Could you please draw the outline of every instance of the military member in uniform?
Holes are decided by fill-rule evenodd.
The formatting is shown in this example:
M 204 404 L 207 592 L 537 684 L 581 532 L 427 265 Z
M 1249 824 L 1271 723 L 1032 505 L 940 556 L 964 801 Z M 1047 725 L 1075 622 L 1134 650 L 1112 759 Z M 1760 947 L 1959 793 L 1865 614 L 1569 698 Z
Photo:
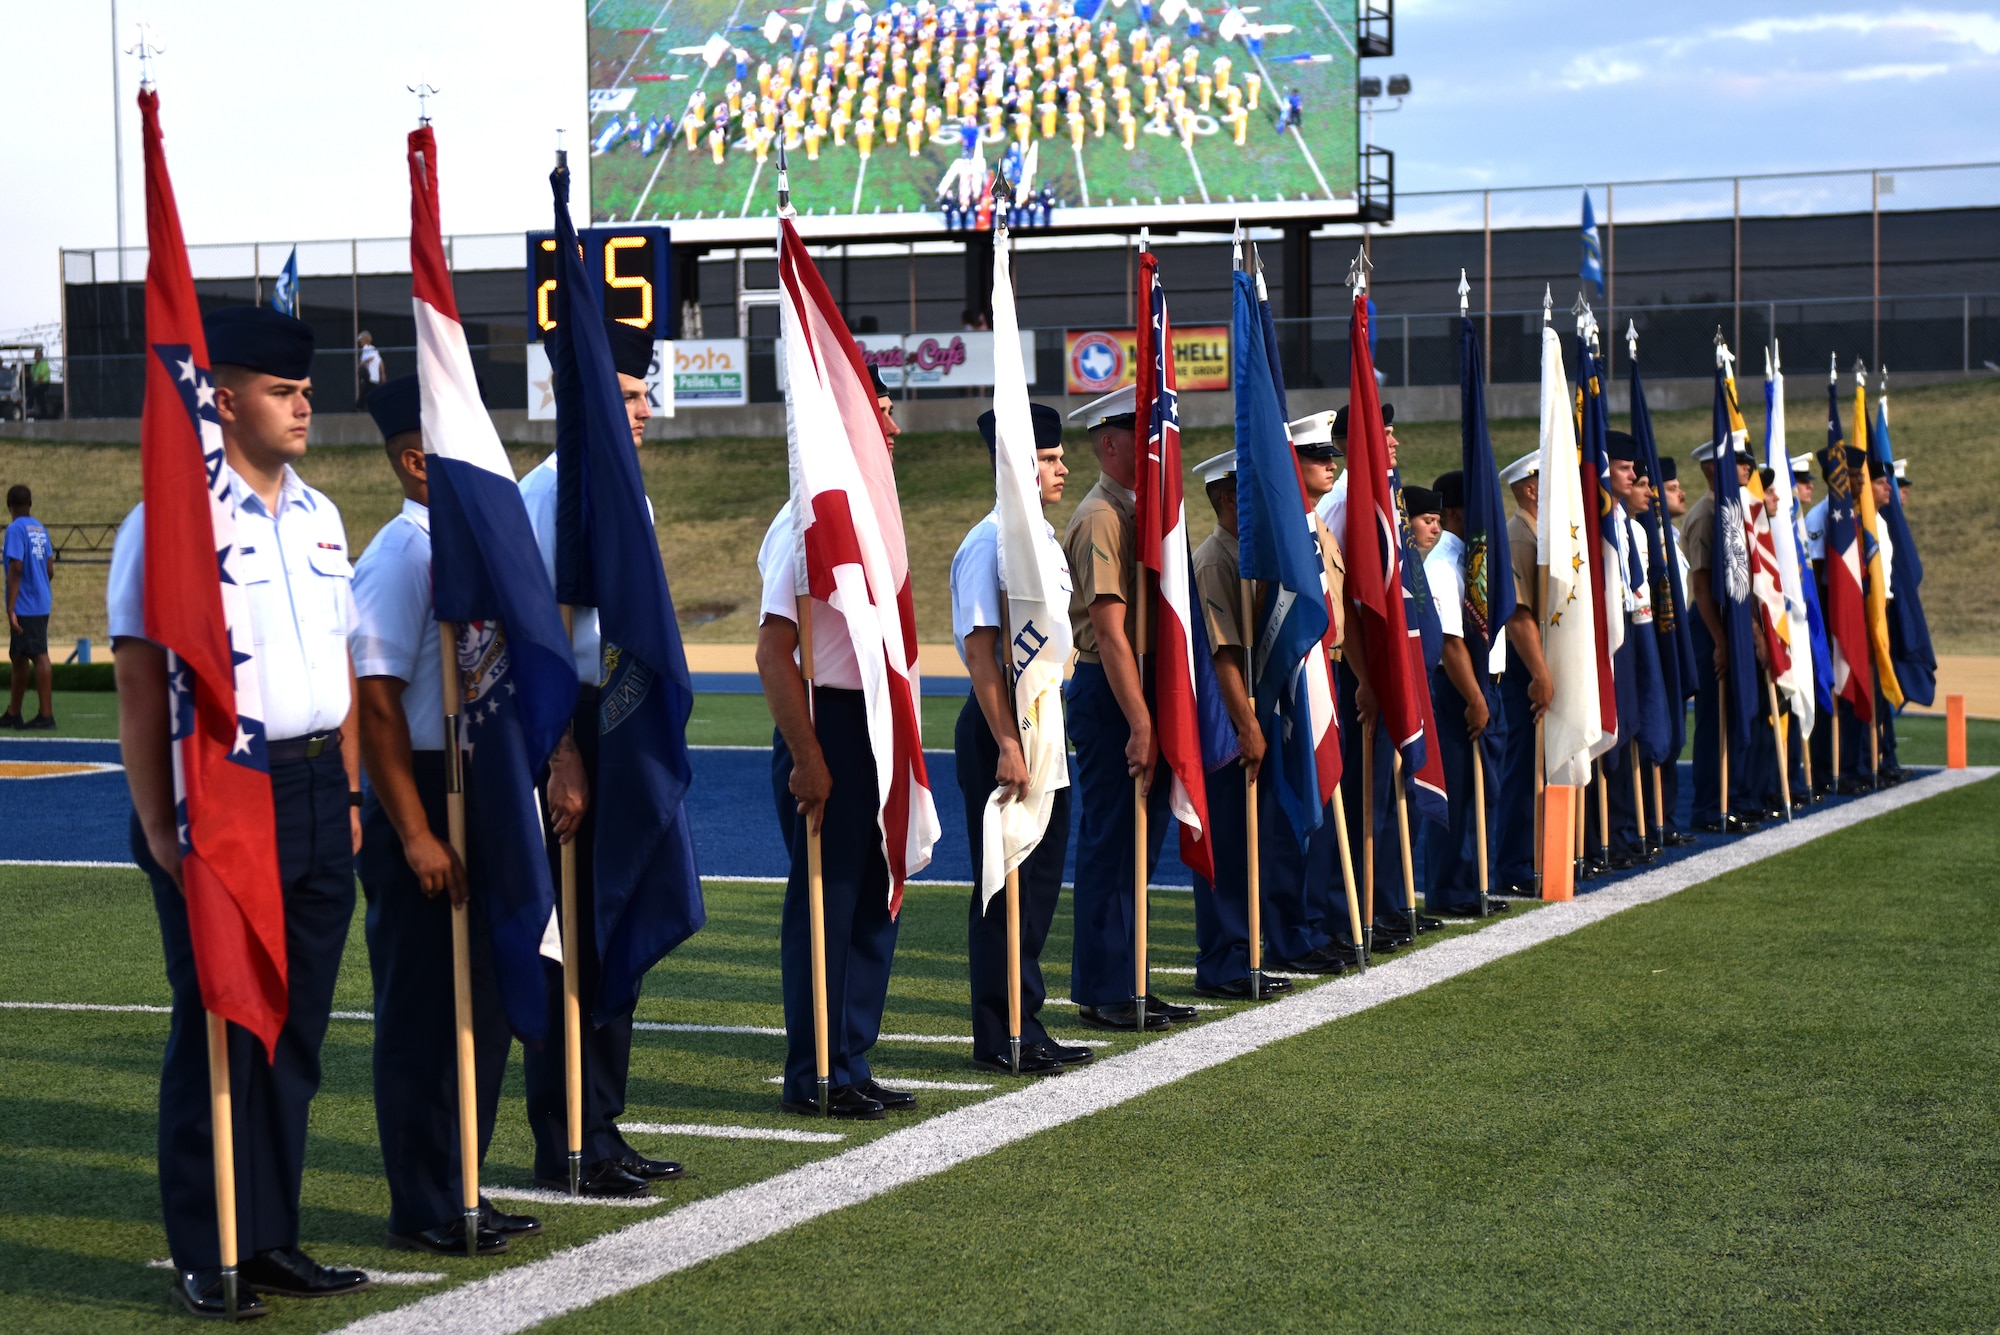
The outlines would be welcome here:
M 1697 447 L 1693 455 L 1710 487 L 1706 494 L 1691 505 L 1683 529 L 1683 544 L 1688 564 L 1688 580 L 1695 612 L 1691 627 L 1697 675 L 1692 765 L 1694 789 L 1692 817 L 1697 830 L 1704 832 L 1747 833 L 1761 828 L 1761 822 L 1721 810 L 1720 767 L 1723 740 L 1719 710 L 1722 675 L 1728 667 L 1720 610 L 1712 594 L 1711 583 L 1715 541 L 1716 507 L 1714 485 L 1717 445 L 1710 440 Z M 1753 461 L 1749 453 L 1738 450 L 1733 454 L 1741 483 L 1747 486 Z
M 1506 533 L 1517 606 L 1506 626 L 1505 670 L 1500 681 L 1501 726 L 1504 734 L 1495 818 L 1488 835 L 1491 846 L 1490 883 L 1500 894 L 1536 896 L 1534 839 L 1538 722 L 1553 698 L 1553 682 L 1542 653 L 1541 606 L 1543 582 L 1538 565 L 1539 454 L 1533 451 L 1507 465 L 1498 475 L 1515 502 L 1515 512 L 1508 520 Z
M 1073 514 L 1064 539 L 1073 585 L 1070 609 L 1076 664 L 1066 692 L 1068 730 L 1077 758 L 1077 798 L 1082 805 L 1075 872 L 1072 996 L 1083 1022 L 1097 1028 L 1133 1029 L 1138 1021 L 1134 996 L 1135 777 L 1146 776 L 1147 839 L 1145 872 L 1150 879 L 1168 822 L 1169 779 L 1159 753 L 1138 659 L 1151 645 L 1138 642 L 1137 615 L 1145 577 L 1136 560 L 1135 491 L 1137 444 L 1134 388 L 1127 387 L 1093 401 L 1069 416 L 1087 432 L 1102 475 Z M 1146 997 L 1148 1029 L 1195 1018 L 1197 1011 Z
M 643 1194 L 652 1182 L 681 1176 L 681 1164 L 646 1157 L 628 1145 L 617 1125 L 626 1101 L 633 1017 L 631 1011 L 594 1024 L 589 1000 L 598 993 L 599 961 L 595 928 L 593 850 L 599 833 L 590 799 L 597 782 L 600 692 L 603 670 L 596 609 L 577 606 L 571 615 L 572 644 L 580 686 L 571 727 L 550 758 L 544 792 L 552 878 L 560 878 L 561 844 L 574 842 L 580 997 L 585 998 L 581 1043 L 583 1118 L 581 1191 L 587 1195 L 614 1197 Z M 561 969 L 548 968 L 549 1016 L 544 1044 L 524 1057 L 528 1117 L 535 1140 L 534 1181 L 544 1188 L 568 1188 L 568 1120 L 565 1075 L 565 1028 Z M 642 330 L 608 319 L 604 326 L 636 450 L 652 410 L 646 381 L 653 355 L 652 338 Z M 553 453 L 520 481 L 521 494 L 549 579 L 554 583 L 557 530 L 557 456 Z
M 1688 500 L 1678 478 L 1677 460 L 1672 455 L 1660 455 L 1658 459 L 1661 475 L 1660 491 L 1665 510 L 1662 535 L 1668 547 L 1672 573 L 1684 610 L 1691 607 L 1687 560 L 1681 545 L 1681 532 L 1675 521 L 1683 520 L 1688 510 Z M 1660 767 L 1660 803 L 1654 815 L 1662 832 L 1663 846 L 1673 847 L 1691 844 L 1694 837 L 1684 831 L 1678 813 L 1680 762 L 1677 756 Z M 1669 702 L 1668 708 L 1679 710 L 1684 720 L 1688 701 L 1682 699 Z M 1696 683 L 1683 682 L 1683 689 L 1692 688 Z
M 358 872 L 367 901 L 366 934 L 374 992 L 374 1086 L 376 1117 L 390 1193 L 389 1235 L 398 1246 L 453 1255 L 466 1253 L 459 1151 L 451 906 L 467 899 L 466 871 L 448 839 L 439 625 L 434 615 L 426 458 L 421 430 L 419 381 L 413 374 L 381 385 L 368 400 L 405 499 L 400 513 L 379 531 L 355 566 L 353 588 L 357 617 L 350 643 L 357 678 L 360 736 L 365 773 Z M 511 1039 L 496 985 L 488 932 L 475 903 L 471 966 L 479 1142 L 482 1158 L 490 1142 Z M 507 1250 L 508 1238 L 540 1232 L 539 1220 L 497 1211 L 482 1197 L 477 1248 L 481 1255 Z
M 329 499 L 304 483 L 290 465 L 305 453 L 309 425 L 313 336 L 309 325 L 266 307 L 236 307 L 211 312 L 204 321 L 235 521 L 235 571 L 247 594 L 266 732 L 287 950 L 287 1014 L 272 1054 L 240 1027 L 229 1030 L 240 1254 L 238 1315 L 264 1315 L 258 1292 L 310 1297 L 358 1291 L 371 1283 L 363 1271 L 321 1267 L 299 1248 L 299 1206 L 310 1103 L 320 1083 L 320 1053 L 354 905 L 353 860 L 359 840 L 359 751 L 347 639 L 353 625 L 352 573 L 340 513 Z M 180 874 L 165 650 L 144 638 L 144 503 L 132 510 L 116 540 L 106 596 L 120 708 L 121 751 L 133 800 L 131 852 L 151 883 L 174 1005 L 160 1083 L 158 1173 L 177 1302 L 198 1317 L 226 1316 L 216 1218 L 206 1022 Z
M 1237 522 L 1234 449 L 1196 465 L 1217 520 L 1215 529 L 1192 555 L 1192 571 L 1221 695 L 1240 744 L 1238 762 L 1206 775 L 1215 882 L 1194 872 L 1197 948 L 1195 990 L 1199 995 L 1233 999 L 1250 999 L 1248 892 L 1249 851 L 1247 813 L 1248 785 L 1255 780 L 1268 746 L 1250 696 Z M 1271 880 L 1274 874 L 1284 884 L 1295 918 L 1303 914 L 1303 857 L 1275 858 L 1277 839 L 1260 839 L 1260 935 L 1277 936 Z M 1276 809 L 1274 783 L 1258 788 L 1260 833 Z M 1267 999 L 1291 988 L 1290 980 L 1264 976 L 1256 998 Z
M 1449 821 L 1444 829 L 1425 821 L 1423 831 L 1432 883 L 1425 905 L 1433 911 L 1460 917 L 1480 915 L 1478 791 L 1473 768 L 1475 748 L 1485 769 L 1484 791 L 1489 835 L 1497 814 L 1498 781 L 1505 742 L 1505 722 L 1495 678 L 1505 667 L 1505 651 L 1498 639 L 1483 663 L 1470 650 L 1463 633 L 1463 601 L 1465 594 L 1465 477 L 1461 470 L 1439 476 L 1429 494 L 1438 498 L 1440 533 L 1425 561 L 1425 571 L 1444 637 L 1440 666 L 1431 673 L 1431 690 L 1448 800 Z M 1490 908 L 1506 911 L 1506 900 L 1491 900 Z M 1413 523 L 1418 502 L 1411 501 Z
M 819 1114 L 807 874 L 809 820 L 820 831 L 832 1117 L 870 1120 L 917 1107 L 916 1095 L 876 1083 L 866 1056 L 879 1035 L 899 924 L 889 913 L 890 877 L 879 826 L 879 790 L 858 663 L 842 615 L 823 599 L 811 598 L 809 627 L 813 654 L 813 693 L 810 704 L 800 672 L 794 526 L 789 501 L 768 528 L 757 559 L 763 588 L 756 664 L 774 721 L 773 793 L 791 864 L 781 919 L 781 961 L 787 1045 L 780 1104 L 789 1112 Z M 870 371 L 890 453 L 897 433 L 891 400 L 872 364 Z
M 982 864 L 984 811 L 996 787 L 1015 797 L 1030 777 L 1019 737 L 1012 685 L 1003 664 L 1004 634 L 1009 627 L 1000 564 L 998 514 L 990 511 L 963 539 L 950 565 L 954 637 L 972 684 L 954 733 L 956 772 L 963 799 L 975 878 Z M 1045 835 L 1019 869 L 1022 1075 L 1056 1074 L 1092 1060 L 1091 1048 L 1058 1043 L 1038 1018 L 1048 995 L 1039 960 L 1060 898 L 1069 832 L 1070 788 L 1055 791 Z M 1010 1073 L 1007 913 L 999 895 L 986 905 L 975 880 L 967 919 L 975 1065 Z M 1042 506 L 1060 503 L 1066 475 L 1060 413 L 1044 404 L 1030 404 Z M 990 452 L 995 449 L 995 415 L 990 409 L 977 420 Z M 1063 558 L 1053 528 L 1044 521 L 1046 540 Z
M 1442 532 L 1442 499 L 1435 489 L 1416 486 L 1406 486 L 1402 488 L 1406 510 L 1411 524 L 1414 551 L 1419 561 L 1426 561 L 1439 542 Z

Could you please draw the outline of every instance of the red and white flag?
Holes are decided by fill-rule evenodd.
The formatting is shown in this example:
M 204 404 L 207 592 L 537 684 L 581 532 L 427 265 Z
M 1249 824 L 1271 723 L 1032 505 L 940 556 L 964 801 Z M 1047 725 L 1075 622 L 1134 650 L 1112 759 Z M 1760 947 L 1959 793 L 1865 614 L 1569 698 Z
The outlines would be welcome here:
M 1135 527 L 1138 564 L 1158 574 L 1154 624 L 1154 725 L 1160 753 L 1172 775 L 1169 804 L 1181 826 L 1180 853 L 1183 863 L 1213 883 L 1214 873 L 1206 800 L 1204 759 L 1196 685 L 1194 632 L 1198 624 L 1190 613 L 1191 561 L 1186 526 L 1176 377 L 1171 325 L 1154 255 L 1147 251 L 1140 256 L 1140 286 L 1147 295 L 1148 318 L 1137 329 L 1135 427 L 1141 446 L 1135 477 Z
M 229 480 L 203 327 L 163 148 L 156 91 L 140 92 L 149 252 L 145 297 L 146 380 L 141 439 L 144 516 L 144 622 L 146 638 L 167 650 L 176 807 L 186 906 L 199 986 L 206 1010 L 255 1034 L 270 1054 L 288 1013 L 285 920 L 258 671 L 247 597 L 241 581 Z
M 920 735 L 918 654 L 906 545 L 889 448 L 866 365 L 835 303 L 789 218 L 780 221 L 781 352 L 786 370 L 792 515 L 798 535 L 799 586 L 841 614 L 859 668 L 880 797 L 879 824 L 891 877 L 890 912 L 899 911 L 905 879 L 926 867 L 941 829 L 930 789 Z

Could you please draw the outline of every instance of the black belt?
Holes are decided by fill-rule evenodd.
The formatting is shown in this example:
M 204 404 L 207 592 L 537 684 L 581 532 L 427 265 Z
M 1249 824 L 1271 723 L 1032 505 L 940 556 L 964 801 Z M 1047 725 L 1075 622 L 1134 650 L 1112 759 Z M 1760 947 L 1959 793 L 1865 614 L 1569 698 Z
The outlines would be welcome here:
M 293 762 L 301 760 L 316 758 L 329 751 L 337 751 L 342 739 L 342 732 L 338 729 L 301 737 L 267 742 L 267 755 L 271 763 Z

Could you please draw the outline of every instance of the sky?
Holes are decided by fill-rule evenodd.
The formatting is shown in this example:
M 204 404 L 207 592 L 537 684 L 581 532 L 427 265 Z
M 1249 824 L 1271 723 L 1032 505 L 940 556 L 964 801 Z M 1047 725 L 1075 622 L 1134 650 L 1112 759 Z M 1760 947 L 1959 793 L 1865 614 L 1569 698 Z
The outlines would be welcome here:
M 1975 161 L 2000 157 L 1992 137 L 2000 61 L 2000 9 L 1946 3 L 1907 7 L 1745 0 L 1729 6 L 1650 2 L 1585 6 L 1548 0 L 1398 0 L 1395 57 L 1368 62 L 1368 74 L 1408 73 L 1415 89 L 1400 111 L 1377 117 L 1374 141 L 1395 150 L 1400 192 Z M 407 234 L 408 198 L 402 139 L 416 117 L 406 85 L 424 80 L 441 90 L 433 104 L 446 232 L 506 232 L 546 226 L 553 130 L 568 127 L 573 147 L 585 122 L 584 0 L 341 0 L 122 0 L 120 46 L 132 46 L 140 18 L 153 25 L 168 157 L 189 242 L 289 241 Z M 0 126 L 6 127 L 0 207 L 0 334 L 58 318 L 57 249 L 116 243 L 110 0 L 0 0 Z M 1745 187 L 1746 212 L 1868 206 L 1866 178 Z M 1729 211 L 1728 186 L 1619 191 L 1621 220 Z M 145 233 L 134 58 L 121 54 L 127 237 L 139 245 Z M 1997 201 L 2000 171 L 1947 177 L 1898 176 L 1895 205 Z M 1575 191 L 1500 198 L 1496 222 L 1573 217 Z M 1478 200 L 1406 197 L 1400 208 L 1403 226 L 1476 220 Z

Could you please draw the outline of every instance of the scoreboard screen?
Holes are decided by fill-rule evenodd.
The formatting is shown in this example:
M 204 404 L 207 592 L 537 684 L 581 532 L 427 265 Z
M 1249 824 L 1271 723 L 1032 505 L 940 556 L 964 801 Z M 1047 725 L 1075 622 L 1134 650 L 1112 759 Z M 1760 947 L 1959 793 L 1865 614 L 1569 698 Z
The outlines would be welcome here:
M 646 331 L 656 340 L 672 338 L 674 322 L 670 277 L 670 234 L 667 228 L 652 226 L 588 228 L 579 233 L 584 271 L 599 278 L 598 299 L 606 317 Z M 554 231 L 527 233 L 527 319 L 532 338 L 539 342 L 554 325 L 554 293 L 557 285 L 556 242 Z
M 590 199 L 593 222 L 669 223 L 684 242 L 769 241 L 775 224 L 778 147 L 786 149 L 792 198 L 803 233 L 821 239 L 933 235 L 987 229 L 1011 192 L 1015 228 L 1128 229 L 1151 224 L 1332 219 L 1356 215 L 1359 165 L 1358 6 L 1335 0 L 1259 0 L 1253 5 L 1184 0 L 827 0 L 769 9 L 633 0 L 597 0 L 588 14 Z

